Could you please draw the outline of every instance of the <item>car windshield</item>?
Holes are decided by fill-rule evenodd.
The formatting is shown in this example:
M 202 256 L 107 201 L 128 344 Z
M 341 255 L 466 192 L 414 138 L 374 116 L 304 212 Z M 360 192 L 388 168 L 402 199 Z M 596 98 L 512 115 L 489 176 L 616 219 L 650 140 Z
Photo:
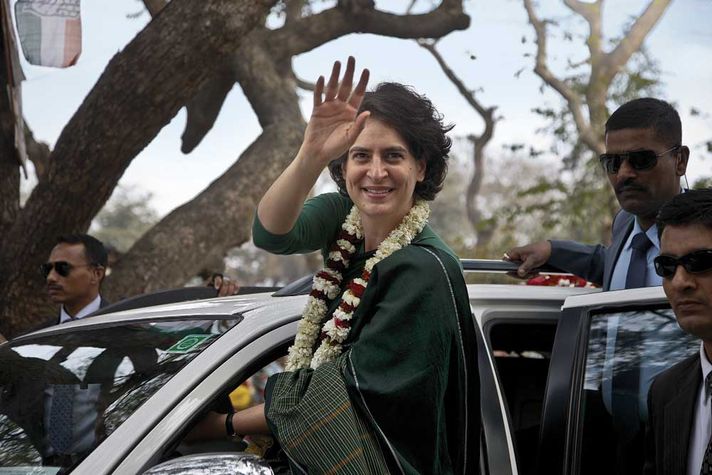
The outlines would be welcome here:
M 171 378 L 218 337 L 236 324 L 239 320 L 178 321 L 123 324 L 119 326 L 75 328 L 71 333 L 44 335 L 9 343 L 0 347 L 0 467 L 72 467 L 82 460 Z

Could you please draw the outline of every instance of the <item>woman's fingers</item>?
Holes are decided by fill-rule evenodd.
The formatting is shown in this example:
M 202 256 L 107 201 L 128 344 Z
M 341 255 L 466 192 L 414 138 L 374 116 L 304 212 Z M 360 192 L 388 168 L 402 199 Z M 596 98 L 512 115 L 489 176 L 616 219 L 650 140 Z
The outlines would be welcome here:
M 330 101 L 334 99 L 337 95 L 341 64 L 339 61 L 335 61 L 332 70 L 329 80 L 326 86 L 326 92 L 325 96 L 324 101 Z
M 351 56 L 347 59 L 347 64 L 343 79 L 339 81 L 341 66 L 340 61 L 335 61 L 329 78 L 326 84 L 323 75 L 318 78 L 314 91 L 314 107 L 320 106 L 322 103 L 336 99 L 347 103 L 351 106 L 358 108 L 362 100 L 365 93 L 369 78 L 369 72 L 366 68 L 362 72 L 357 85 L 353 90 L 353 80 L 355 69 L 355 58 Z M 322 100 L 322 93 L 324 96 Z
M 355 60 L 353 56 L 349 56 L 345 73 L 343 78 L 339 86 L 337 97 L 340 101 L 347 102 L 351 93 L 353 81 L 353 77 L 355 68 Z
M 319 76 L 316 83 L 314 91 L 313 100 L 313 104 L 315 108 L 322 104 L 322 95 L 324 90 L 324 86 L 325 80 L 323 76 Z
M 354 108 L 358 109 L 364 96 L 369 79 L 370 73 L 368 69 L 364 69 L 361 74 L 359 81 L 350 98 L 349 99 L 349 104 Z

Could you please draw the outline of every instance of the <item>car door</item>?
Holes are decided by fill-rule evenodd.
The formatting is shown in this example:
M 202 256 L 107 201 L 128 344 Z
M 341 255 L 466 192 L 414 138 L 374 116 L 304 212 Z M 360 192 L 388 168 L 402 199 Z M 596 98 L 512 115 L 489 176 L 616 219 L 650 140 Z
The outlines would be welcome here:
M 564 304 L 554 343 L 543 409 L 541 439 L 538 452 L 537 473 L 546 474 L 641 473 L 644 459 L 644 431 L 647 420 L 647 392 L 654 377 L 662 371 L 698 351 L 701 342 L 680 330 L 661 287 L 654 287 L 568 297 Z

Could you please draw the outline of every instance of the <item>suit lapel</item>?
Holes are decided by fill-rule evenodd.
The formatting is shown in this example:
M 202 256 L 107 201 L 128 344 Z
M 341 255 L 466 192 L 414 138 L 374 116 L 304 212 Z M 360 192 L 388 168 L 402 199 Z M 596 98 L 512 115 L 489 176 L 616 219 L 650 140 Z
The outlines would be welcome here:
M 619 225 L 614 221 L 612 232 L 612 241 L 610 246 L 606 252 L 606 257 L 604 263 L 604 269 L 603 290 L 609 290 L 615 264 L 622 250 L 624 244 L 632 230 L 634 225 L 634 216 L 623 211 L 622 210 L 620 218 L 623 222 Z
M 664 473 L 686 473 L 687 466 L 689 441 L 694 413 L 696 396 L 701 380 L 701 369 L 699 355 L 695 355 L 693 363 L 686 368 L 677 381 L 678 393 L 664 408 L 664 422 L 666 429 L 666 440 L 664 456 Z

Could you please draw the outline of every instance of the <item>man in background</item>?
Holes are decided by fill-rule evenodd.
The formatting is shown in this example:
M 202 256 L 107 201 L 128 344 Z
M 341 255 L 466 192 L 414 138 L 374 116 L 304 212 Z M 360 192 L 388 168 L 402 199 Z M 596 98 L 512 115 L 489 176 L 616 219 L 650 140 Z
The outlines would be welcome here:
M 41 271 L 46 281 L 48 294 L 52 302 L 61 305 L 57 323 L 62 323 L 83 318 L 109 303 L 100 296 L 100 289 L 105 273 L 107 265 L 107 252 L 101 241 L 87 234 L 67 234 L 59 237 L 55 246 L 51 251 L 48 261 L 41 266 Z
M 667 102 L 652 98 L 642 98 L 628 102 L 616 110 L 606 122 L 605 139 L 606 153 L 599 157 L 622 210 L 615 216 L 612 227 L 612 242 L 610 246 L 582 244 L 574 241 L 548 240 L 510 249 L 504 255 L 504 259 L 521 262 L 517 272 L 520 277 L 525 277 L 538 267 L 548 264 L 581 277 L 608 290 L 662 285 L 654 271 L 653 260 L 659 253 L 659 242 L 655 219 L 658 211 L 663 204 L 681 192 L 680 177 L 685 174 L 690 149 L 682 144 L 681 122 L 677 111 Z

